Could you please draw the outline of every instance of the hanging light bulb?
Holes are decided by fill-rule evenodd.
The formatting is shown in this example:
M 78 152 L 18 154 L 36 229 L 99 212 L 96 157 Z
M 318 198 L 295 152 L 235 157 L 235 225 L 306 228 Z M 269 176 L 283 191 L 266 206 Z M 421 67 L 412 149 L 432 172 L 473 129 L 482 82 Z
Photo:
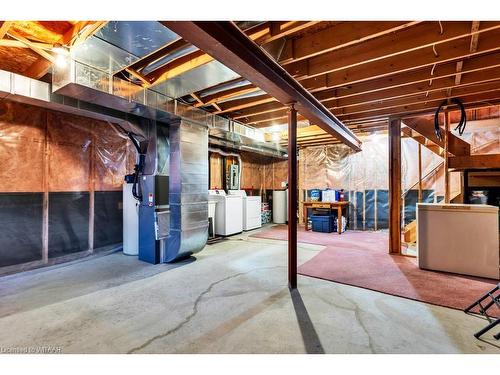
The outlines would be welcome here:
M 56 57 L 55 63 L 58 67 L 63 68 L 67 65 L 67 61 L 66 56 L 59 54 Z
M 56 43 L 52 48 L 52 50 L 56 55 L 61 56 L 65 56 L 69 55 L 69 50 L 65 47 L 62 45 L 58 43 Z

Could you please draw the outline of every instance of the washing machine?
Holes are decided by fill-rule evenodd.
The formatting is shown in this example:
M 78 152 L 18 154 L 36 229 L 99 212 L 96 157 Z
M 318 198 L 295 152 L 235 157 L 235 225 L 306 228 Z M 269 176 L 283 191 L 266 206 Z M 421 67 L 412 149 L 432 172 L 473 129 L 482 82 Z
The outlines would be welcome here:
M 230 196 L 241 196 L 243 209 L 242 208 L 243 226 L 243 230 L 247 231 L 261 227 L 261 196 L 248 196 L 244 190 L 229 190 L 228 192 Z
M 241 233 L 243 229 L 243 208 L 242 197 L 237 195 L 227 195 L 224 190 L 209 190 L 209 202 L 217 202 L 215 209 L 215 222 L 214 229 L 216 235 L 227 236 L 238 233 Z

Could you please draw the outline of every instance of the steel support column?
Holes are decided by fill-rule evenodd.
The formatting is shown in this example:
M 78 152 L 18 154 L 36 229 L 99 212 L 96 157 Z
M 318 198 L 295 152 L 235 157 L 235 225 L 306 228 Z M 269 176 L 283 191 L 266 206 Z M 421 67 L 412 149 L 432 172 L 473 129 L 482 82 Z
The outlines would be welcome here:
M 389 253 L 394 254 L 401 254 L 401 249 L 401 178 L 401 118 L 391 118 L 389 121 Z
M 297 184 L 298 177 L 297 170 L 297 111 L 293 104 L 289 106 L 288 113 L 288 273 L 289 287 L 294 290 L 297 286 L 297 199 L 298 201 L 297 192 L 298 189 Z

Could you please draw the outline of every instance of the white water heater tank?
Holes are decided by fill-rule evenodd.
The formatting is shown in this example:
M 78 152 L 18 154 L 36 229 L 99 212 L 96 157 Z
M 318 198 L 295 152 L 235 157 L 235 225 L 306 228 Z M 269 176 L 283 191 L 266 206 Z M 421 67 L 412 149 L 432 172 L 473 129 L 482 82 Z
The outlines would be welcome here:
M 287 219 L 287 208 L 288 194 L 288 190 L 273 190 L 273 204 L 272 208 L 273 222 L 278 224 L 282 224 L 286 223 Z
M 138 213 L 139 209 L 138 202 L 133 196 L 132 191 L 133 184 L 124 183 L 123 186 L 123 254 L 137 256 L 139 249 L 139 229 L 138 231 L 139 219 Z

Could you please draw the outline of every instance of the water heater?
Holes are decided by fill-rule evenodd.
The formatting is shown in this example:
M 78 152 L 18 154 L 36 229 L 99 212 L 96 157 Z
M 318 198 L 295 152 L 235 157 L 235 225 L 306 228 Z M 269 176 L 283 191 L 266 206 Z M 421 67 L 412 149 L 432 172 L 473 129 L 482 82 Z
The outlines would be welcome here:
M 138 227 L 139 223 L 138 214 L 139 211 L 138 202 L 133 196 L 132 189 L 133 184 L 124 182 L 123 187 L 123 253 L 127 255 L 132 255 L 137 256 L 139 249 Z

